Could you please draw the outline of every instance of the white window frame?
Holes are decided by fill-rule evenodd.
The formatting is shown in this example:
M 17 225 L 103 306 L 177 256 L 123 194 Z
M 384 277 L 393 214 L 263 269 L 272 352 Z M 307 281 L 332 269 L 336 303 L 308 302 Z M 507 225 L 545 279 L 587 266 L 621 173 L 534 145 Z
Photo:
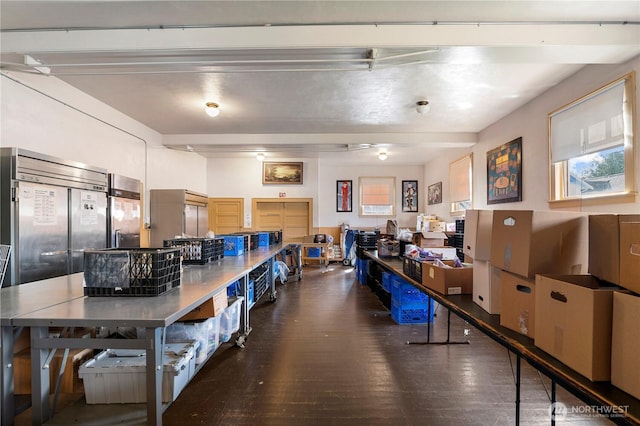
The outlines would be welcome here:
M 634 150 L 635 146 L 635 73 L 632 72 L 552 112 L 548 116 L 549 154 L 549 200 L 550 204 L 577 201 L 582 202 L 592 200 L 596 201 L 613 197 L 627 196 L 635 191 Z M 597 143 L 589 144 L 589 132 L 595 129 L 602 130 L 599 134 L 599 140 L 602 150 L 613 145 L 620 146 L 607 139 L 607 127 L 600 124 L 610 122 L 612 117 L 605 115 L 589 120 L 590 125 L 576 124 L 575 128 L 570 128 L 570 134 L 580 135 L 580 144 L 576 142 L 574 146 L 562 142 L 566 142 L 566 138 L 559 135 L 568 133 L 566 127 L 562 132 L 558 131 L 557 121 L 570 114 L 572 108 L 579 107 L 589 107 L 594 108 L 605 102 L 607 93 L 621 85 L 623 86 L 622 107 L 622 148 L 624 155 L 624 189 L 620 191 L 606 191 L 575 195 L 570 194 L 570 188 L 571 178 L 569 162 L 586 154 L 601 152 Z
M 394 177 L 359 177 L 359 215 L 366 217 L 391 217 L 395 216 L 396 193 L 395 194 L 396 178 Z M 368 184 L 386 185 L 388 188 L 390 196 L 390 204 L 380 205 L 363 205 L 364 195 L 364 187 Z

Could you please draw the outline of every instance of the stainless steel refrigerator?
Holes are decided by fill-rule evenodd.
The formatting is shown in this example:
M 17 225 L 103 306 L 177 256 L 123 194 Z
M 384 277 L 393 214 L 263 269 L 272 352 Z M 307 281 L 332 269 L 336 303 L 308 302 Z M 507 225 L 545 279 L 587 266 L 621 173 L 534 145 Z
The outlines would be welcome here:
M 109 247 L 116 248 L 140 248 L 140 234 L 141 206 L 140 181 L 136 179 L 114 174 L 109 174 L 108 207 L 109 205 L 108 218 L 109 240 Z
M 105 248 L 107 244 L 106 214 L 107 208 L 107 174 L 106 170 L 17 148 L 0 148 L 0 243 L 11 245 L 13 249 L 7 272 L 2 283 L 4 287 L 83 271 L 84 250 Z
M 190 237 L 205 237 L 209 229 L 208 220 L 208 197 L 204 194 L 200 194 L 192 191 L 179 189 L 150 190 L 150 218 L 151 222 L 150 243 L 152 247 L 163 247 L 164 240 L 181 236 Z

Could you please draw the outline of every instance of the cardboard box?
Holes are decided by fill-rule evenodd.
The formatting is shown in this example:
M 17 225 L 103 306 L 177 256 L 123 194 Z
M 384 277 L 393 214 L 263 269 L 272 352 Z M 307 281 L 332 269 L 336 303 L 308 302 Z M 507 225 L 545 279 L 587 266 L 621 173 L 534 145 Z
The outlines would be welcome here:
M 418 245 L 423 248 L 430 247 L 441 247 L 445 245 L 445 242 L 448 238 L 444 232 L 431 232 L 423 231 L 419 239 Z
M 422 263 L 422 285 L 446 295 L 465 294 L 472 294 L 473 290 L 473 268 L 471 264 L 463 264 L 465 267 L 457 268 L 450 267 L 446 268 L 437 266 L 431 263 Z
M 589 273 L 603 280 L 616 284 L 633 291 L 640 292 L 640 215 L 589 215 Z
M 214 317 L 222 314 L 228 305 L 227 292 L 225 290 L 219 292 L 209 299 L 178 320 L 179 321 L 189 321 Z
M 501 273 L 500 320 L 500 325 L 532 338 L 535 338 L 535 280 L 510 273 L 503 270 Z
M 611 384 L 640 399 L 640 370 L 638 366 L 638 355 L 640 351 L 640 341 L 637 337 L 637 332 L 640 327 L 640 297 L 632 294 L 614 291 L 613 298 L 612 331 L 611 354 Z
M 446 222 L 442 221 L 434 220 L 427 220 L 423 222 L 423 227 L 422 231 L 429 232 L 445 232 L 446 230 Z
M 60 387 L 60 393 L 80 393 L 84 392 L 83 383 L 78 374 L 80 365 L 93 357 L 93 349 L 70 349 Z M 14 355 L 14 394 L 31 394 L 31 352 L 29 347 Z M 64 350 L 57 350 L 49 365 L 50 394 L 54 394 L 55 386 L 62 362 Z
M 611 361 L 611 342 L 612 304 L 614 290 L 617 288 L 590 275 L 536 275 L 535 328 L 535 345 L 592 381 L 610 381 Z
M 500 314 L 501 278 L 501 270 L 495 267 L 488 261 L 477 260 L 473 262 L 473 301 L 490 314 Z
M 476 260 L 488 261 L 491 256 L 491 238 L 493 222 L 493 210 L 467 210 L 465 214 L 465 220 L 463 246 L 463 253 L 473 259 Z
M 588 224 L 587 215 L 575 212 L 557 212 L 522 210 L 493 210 L 490 262 L 495 266 L 518 275 L 534 278 L 536 274 L 557 274 L 578 275 L 587 273 L 588 259 Z

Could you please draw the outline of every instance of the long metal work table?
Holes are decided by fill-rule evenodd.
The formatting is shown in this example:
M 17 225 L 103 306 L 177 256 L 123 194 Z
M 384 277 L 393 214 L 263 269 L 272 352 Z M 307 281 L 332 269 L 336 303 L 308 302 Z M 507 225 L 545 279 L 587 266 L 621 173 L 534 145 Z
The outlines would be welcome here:
M 14 408 L 13 381 L 13 331 L 29 326 L 31 333 L 32 387 L 32 424 L 42 425 L 52 416 L 49 401 L 50 384 L 47 366 L 50 349 L 146 349 L 146 393 L 147 397 L 146 414 L 147 424 L 154 425 L 162 424 L 162 383 L 163 372 L 162 343 L 165 328 L 234 282 L 241 280 L 245 295 L 248 287 L 248 274 L 257 266 L 268 261 L 272 271 L 275 256 L 290 246 L 263 247 L 238 257 L 228 257 L 211 264 L 185 266 L 180 287 L 155 297 L 84 297 L 82 273 L 4 288 L 0 291 L 2 331 L 2 425 L 13 425 Z M 133 339 L 79 338 L 51 338 L 48 333 L 49 327 L 73 328 L 78 327 L 137 327 L 145 329 L 144 336 Z M 240 344 L 251 331 L 247 304 L 242 304 Z M 272 301 L 276 298 L 275 277 L 270 272 Z
M 534 340 L 500 325 L 500 316 L 488 313 L 472 301 L 472 295 L 457 295 L 447 296 L 426 287 L 404 274 L 402 260 L 395 258 L 379 258 L 376 250 L 364 252 L 368 258 L 411 283 L 448 310 L 469 323 L 516 355 L 516 397 L 515 424 L 519 425 L 520 415 L 520 377 L 521 359 L 525 360 L 536 369 L 551 379 L 552 390 L 550 403 L 555 403 L 555 387 L 557 383 L 593 408 L 593 414 L 607 415 L 610 420 L 617 424 L 626 425 L 640 425 L 640 400 L 617 388 L 608 382 L 592 382 L 535 346 Z M 551 425 L 555 424 L 554 416 L 551 416 Z

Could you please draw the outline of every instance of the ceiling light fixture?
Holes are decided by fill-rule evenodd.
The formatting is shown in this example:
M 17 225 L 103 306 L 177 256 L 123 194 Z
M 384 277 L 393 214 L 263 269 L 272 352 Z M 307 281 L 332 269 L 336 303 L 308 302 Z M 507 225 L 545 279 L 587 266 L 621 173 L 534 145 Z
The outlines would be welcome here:
M 259 161 L 263 161 L 265 158 L 265 154 L 261 152 L 258 152 L 257 155 L 257 160 Z
M 387 159 L 387 153 L 386 151 L 382 151 L 378 153 L 378 158 L 383 161 Z
M 213 117 L 217 117 L 220 113 L 219 106 L 217 103 L 211 102 L 207 102 L 206 105 L 205 111 L 209 116 Z
M 416 111 L 422 115 L 424 115 L 428 113 L 430 109 L 429 101 L 423 100 L 422 101 L 418 101 L 416 104 Z

